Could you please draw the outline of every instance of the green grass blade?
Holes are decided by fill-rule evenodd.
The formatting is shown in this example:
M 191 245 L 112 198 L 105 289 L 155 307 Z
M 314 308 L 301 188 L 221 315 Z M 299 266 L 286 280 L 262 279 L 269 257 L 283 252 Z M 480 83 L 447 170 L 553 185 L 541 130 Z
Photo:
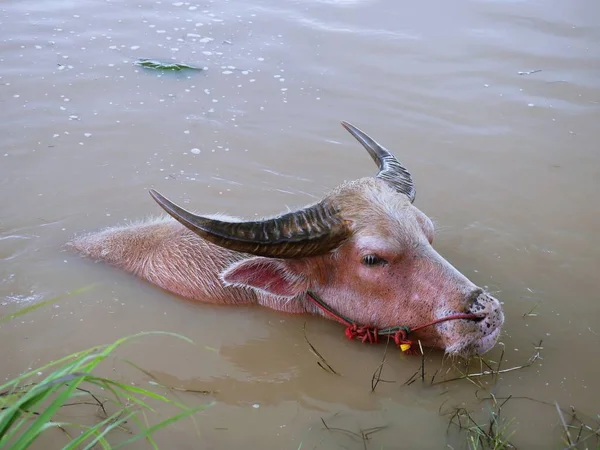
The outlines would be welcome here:
M 124 397 L 128 400 L 134 403 L 143 409 L 154 411 L 149 405 L 142 400 L 136 397 L 125 389 L 131 387 L 124 384 L 125 388 L 120 388 L 122 387 L 116 385 L 117 382 L 110 380 L 102 378 L 97 378 L 94 380 L 90 380 L 90 383 L 98 386 L 111 392 L 115 397 L 116 401 L 119 406 L 124 404 L 120 397 Z M 170 401 L 166 400 L 167 404 Z
M 23 315 L 43 307 L 57 302 L 65 298 L 61 296 L 56 296 L 47 300 L 39 302 L 21 309 L 13 313 L 1 316 L 0 317 L 0 324 L 7 322 L 15 318 Z M 66 293 L 66 296 L 77 295 L 92 289 L 95 285 L 91 285 L 85 286 Z
M 86 445 L 85 449 L 91 448 L 98 443 L 104 440 L 104 436 L 113 429 L 129 419 L 134 413 L 132 412 L 120 418 L 121 412 L 119 411 L 110 416 L 104 420 L 93 426 L 88 428 L 85 432 L 65 446 L 64 446 L 62 450 L 73 450 L 90 438 L 93 438 L 91 442 Z M 108 426 L 102 430 L 102 428 L 106 425 Z
M 171 400 L 166 397 L 162 395 L 146 389 L 140 387 L 134 386 L 129 385 L 112 380 L 101 378 L 90 377 L 90 382 L 94 380 L 100 380 L 111 385 L 116 387 L 127 393 L 133 393 L 146 396 L 155 400 L 174 405 L 181 408 L 185 408 L 185 405 L 175 401 Z M 145 408 L 151 410 L 151 407 Z
M 37 384 L 29 391 L 17 399 L 11 406 L 6 409 L 0 417 L 3 421 L 0 421 L 0 442 L 6 442 L 20 430 L 22 426 L 26 423 L 33 417 L 38 405 L 43 404 L 45 400 L 61 388 L 68 385 L 71 382 L 84 375 L 81 374 L 68 374 L 70 375 L 64 376 Z M 36 423 L 44 413 L 38 413 Z M 50 406 L 46 408 L 45 412 L 54 405 L 54 401 Z M 23 434 L 25 435 L 31 431 L 31 427 Z M 63 407 L 61 402 L 56 409 Z M 22 435 L 20 439 L 25 439 Z M 20 422 L 16 423 L 19 418 Z
M 65 364 L 70 360 L 77 360 L 86 356 L 93 352 L 97 352 L 100 347 L 92 347 L 92 348 L 66 356 L 23 374 L 9 381 L 0 387 L 0 392 L 11 390 L 21 382 L 30 378 L 37 376 L 37 372 L 44 372 L 49 369 L 56 366 L 63 365 L 63 367 L 50 374 L 49 376 L 59 377 L 65 373 L 69 372 L 72 362 L 65 366 Z
M 4 449 L 9 442 L 11 450 L 25 450 L 46 430 L 62 426 L 57 422 L 51 421 L 56 412 L 74 398 L 91 394 L 97 402 L 101 402 L 92 394 L 75 392 L 84 381 L 98 387 L 115 396 L 113 402 L 119 409 L 117 413 L 91 427 L 74 424 L 85 429 L 85 433 L 70 442 L 66 448 L 73 449 L 86 443 L 88 448 L 99 445 L 108 450 L 111 448 L 105 436 L 128 420 L 134 421 L 142 431 L 129 439 L 127 444 L 145 438 L 154 448 L 158 448 L 152 437 L 152 433 L 174 422 L 205 408 L 205 405 L 192 409 L 181 403 L 170 399 L 156 392 L 105 378 L 93 376 L 91 372 L 117 348 L 127 342 L 137 338 L 152 335 L 159 335 L 176 337 L 190 343 L 194 342 L 179 334 L 167 332 L 143 332 L 121 338 L 110 344 L 96 347 L 66 356 L 15 378 L 0 386 L 0 449 Z M 146 417 L 146 411 L 154 411 L 142 398 L 146 398 L 178 407 L 182 412 L 151 427 Z M 43 380 L 38 381 L 38 371 L 51 371 Z M 131 410 L 126 403 L 131 403 L 140 408 L 138 412 Z M 99 395 L 105 403 L 109 398 L 104 395 Z M 136 416 L 141 413 L 145 424 Z
M 58 384 L 45 390 L 35 387 L 32 391 L 28 392 L 20 398 L 12 405 L 3 411 L 0 417 L 0 442 L 5 441 L 10 439 L 32 415 L 33 417 L 32 408 L 44 401 L 59 388 Z M 16 423 L 21 417 L 22 419 L 19 423 Z
M 155 425 L 145 429 L 140 433 L 121 443 L 113 447 L 115 450 L 130 444 L 140 439 L 149 437 L 157 431 L 169 425 L 170 424 L 180 420 L 202 410 L 206 409 L 206 405 L 202 405 L 195 408 L 189 409 L 173 416 Z
M 51 362 L 43 366 L 30 371 L 19 376 L 14 379 L 9 381 L 3 385 L 0 385 L 0 393 L 12 388 L 20 382 L 28 378 L 35 376 L 39 372 L 43 372 L 53 367 L 61 365 L 71 360 L 75 362 L 79 361 L 93 353 L 102 351 L 91 357 L 93 358 L 100 357 L 102 361 L 116 348 L 128 341 L 141 337 L 152 335 L 161 335 L 175 337 L 183 340 L 189 343 L 194 344 L 192 340 L 180 334 L 168 332 L 155 331 L 153 332 L 143 332 L 122 338 L 107 346 L 96 346 L 86 350 L 78 352 L 72 354 Z M 90 367 L 86 366 L 87 362 L 83 364 L 78 369 L 83 372 L 88 372 L 98 364 L 94 364 Z M 66 373 L 70 370 L 64 367 L 61 374 Z
M 25 450 L 37 439 L 42 431 L 44 426 L 61 407 L 80 383 L 85 379 L 85 375 L 80 375 L 80 376 L 69 382 L 69 384 L 64 384 L 65 389 L 55 398 L 49 406 L 45 408 L 43 412 L 39 414 L 33 423 L 13 446 L 11 450 Z M 59 385 L 55 388 L 63 387 Z M 53 386 L 50 390 L 54 390 Z
M 102 360 L 108 356 L 118 347 L 129 341 L 142 337 L 146 336 L 155 335 L 159 335 L 175 337 L 183 340 L 191 344 L 193 344 L 192 340 L 182 335 L 175 333 L 169 332 L 156 331 L 152 332 L 142 332 L 129 336 L 124 337 L 117 340 L 111 344 L 106 346 L 102 352 L 97 355 L 99 359 L 90 362 L 89 365 L 82 366 L 82 370 L 88 371 L 98 365 Z
M 107 450 L 112 450 L 113 447 L 106 441 L 105 437 L 109 433 L 114 429 L 118 427 L 127 422 L 131 418 L 135 418 L 135 413 L 131 411 L 131 414 L 128 414 L 110 424 L 95 440 L 87 445 L 84 450 L 92 449 L 95 446 L 94 441 L 98 442 Z M 122 414 L 121 410 L 118 414 Z
M 53 297 L 53 298 L 43 301 L 34 304 L 21 309 L 13 313 L 0 316 L 0 324 L 7 322 L 16 318 L 20 316 L 56 302 L 58 301 L 58 297 Z

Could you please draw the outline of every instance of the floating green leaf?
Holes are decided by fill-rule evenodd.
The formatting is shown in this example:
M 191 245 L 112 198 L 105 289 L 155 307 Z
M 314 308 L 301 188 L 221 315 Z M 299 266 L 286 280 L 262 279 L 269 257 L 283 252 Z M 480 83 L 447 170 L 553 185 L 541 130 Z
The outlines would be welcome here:
M 204 69 L 197 67 L 186 64 L 180 63 L 174 63 L 166 62 L 150 59 L 144 59 L 142 58 L 135 61 L 135 65 L 150 69 L 159 70 L 179 71 L 184 70 L 193 70 L 200 71 Z

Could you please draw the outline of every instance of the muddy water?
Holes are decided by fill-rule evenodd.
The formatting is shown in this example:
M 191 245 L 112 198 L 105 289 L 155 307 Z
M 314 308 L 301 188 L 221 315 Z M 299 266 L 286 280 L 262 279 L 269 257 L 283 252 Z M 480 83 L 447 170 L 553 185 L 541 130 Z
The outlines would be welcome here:
M 402 386 L 420 366 L 420 360 L 389 354 L 383 374 L 388 381 L 371 393 L 371 378 L 385 350 L 344 340 L 340 326 L 320 319 L 291 317 L 261 309 L 228 308 L 191 304 L 108 267 L 75 257 L 61 247 L 74 234 L 160 213 L 146 191 L 151 186 L 197 210 L 254 217 L 309 203 L 343 180 L 376 173 L 371 160 L 339 125 L 341 119 L 352 121 L 389 146 L 411 170 L 418 186 L 417 205 L 438 222 L 437 249 L 462 271 L 505 301 L 504 368 L 525 363 L 541 340 L 543 358 L 530 367 L 483 381 L 496 397 L 521 396 L 573 406 L 585 414 L 597 415 L 600 328 L 599 231 L 600 8 L 596 1 L 548 2 L 468 1 L 400 4 L 387 1 L 316 1 L 235 0 L 224 2 L 19 1 L 0 5 L 0 315 L 58 295 L 62 301 L 0 327 L 0 378 L 10 377 L 62 355 L 144 330 L 176 331 L 196 341 L 195 346 L 161 336 L 141 340 L 117 353 L 120 358 L 130 358 L 169 385 L 216 392 L 211 396 L 180 394 L 188 404 L 216 401 L 197 421 L 200 438 L 191 422 L 178 423 L 159 437 L 164 448 L 363 448 L 363 443 L 347 434 L 325 430 L 321 418 L 331 426 L 352 430 L 388 426 L 368 440 L 369 448 L 461 448 L 466 442 L 440 413 L 464 405 L 484 420 L 488 404 L 476 401 L 476 387 L 466 381 L 430 386 L 419 383 Z M 512 442 L 525 448 L 547 448 L 560 442 L 555 407 L 514 398 L 502 410 L 517 430 Z M 132 65 L 137 58 L 171 59 L 207 68 L 201 72 L 162 74 Z M 103 371 L 147 386 L 149 379 L 113 360 Z M 322 372 L 304 341 L 303 324 L 311 341 L 342 376 Z M 441 354 L 431 354 L 426 361 L 427 380 L 442 365 Z M 64 441 L 60 433 L 46 437 L 54 448 Z M 497 362 L 502 345 L 487 356 Z M 69 297 L 67 292 L 91 286 L 89 290 Z M 438 381 L 452 366 L 446 361 Z

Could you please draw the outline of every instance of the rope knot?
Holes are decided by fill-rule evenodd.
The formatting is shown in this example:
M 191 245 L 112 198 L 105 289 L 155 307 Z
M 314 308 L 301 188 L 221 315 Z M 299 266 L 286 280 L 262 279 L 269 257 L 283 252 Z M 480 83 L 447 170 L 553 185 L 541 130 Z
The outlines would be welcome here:
M 412 345 L 412 341 L 409 340 L 407 336 L 407 330 L 403 327 L 399 327 L 397 331 L 395 333 L 393 337 L 394 337 L 394 341 L 398 347 L 403 344 L 405 344 Z
M 377 328 L 368 326 L 359 326 L 355 323 L 351 323 L 353 324 L 348 325 L 345 331 L 345 335 L 350 339 L 359 339 L 363 343 L 369 342 L 370 343 L 378 343 L 379 337 L 379 333 Z
M 396 344 L 403 352 L 408 353 L 413 353 L 415 350 L 411 350 L 414 343 L 407 337 L 410 332 L 410 329 L 406 327 L 399 327 L 395 333 L 393 337 Z

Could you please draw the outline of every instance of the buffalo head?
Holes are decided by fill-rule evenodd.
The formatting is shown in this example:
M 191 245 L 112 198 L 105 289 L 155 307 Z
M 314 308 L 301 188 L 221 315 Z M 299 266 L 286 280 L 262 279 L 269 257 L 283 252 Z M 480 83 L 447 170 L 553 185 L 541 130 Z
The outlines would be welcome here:
M 152 196 L 165 211 L 203 240 L 236 255 L 219 269 L 219 278 L 223 285 L 254 295 L 258 303 L 286 311 L 285 305 L 300 305 L 287 310 L 318 312 L 306 300 L 306 293 L 314 292 L 336 311 L 356 322 L 381 328 L 402 325 L 413 328 L 428 322 L 461 313 L 473 313 L 477 318 L 448 321 L 420 331 L 416 336 L 426 345 L 444 349 L 449 353 L 462 355 L 481 354 L 492 348 L 497 342 L 504 319 L 502 308 L 496 299 L 465 277 L 433 248 L 434 228 L 431 220 L 414 205 L 415 189 L 410 173 L 389 151 L 353 125 L 343 122 L 343 126 L 363 145 L 379 168 L 378 175 L 345 183 L 335 189 L 321 201 L 297 211 L 258 221 L 223 220 L 192 214 L 151 189 Z M 210 256 L 189 254 L 186 258 L 210 258 Z

